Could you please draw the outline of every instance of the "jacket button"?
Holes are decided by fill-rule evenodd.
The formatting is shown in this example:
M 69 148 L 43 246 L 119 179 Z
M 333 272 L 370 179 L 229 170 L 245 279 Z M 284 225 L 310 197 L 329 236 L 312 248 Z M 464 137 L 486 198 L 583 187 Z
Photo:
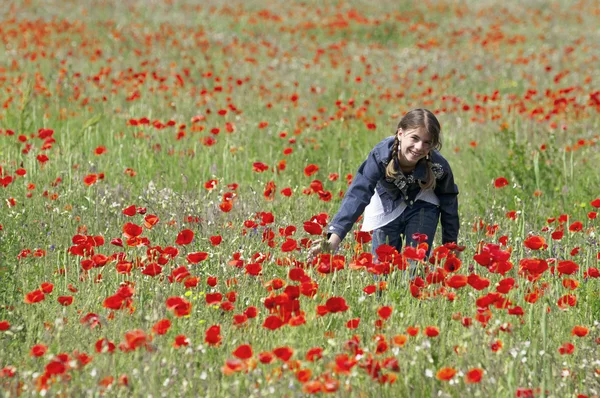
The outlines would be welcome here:
M 410 205 L 413 205 L 414 201 L 410 201 Z

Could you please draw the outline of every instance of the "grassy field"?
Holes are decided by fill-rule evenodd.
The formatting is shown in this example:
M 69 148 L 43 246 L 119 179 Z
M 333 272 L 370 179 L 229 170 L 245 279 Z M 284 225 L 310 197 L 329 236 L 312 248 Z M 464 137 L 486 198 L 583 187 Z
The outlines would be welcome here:
M 28 0 L 0 4 L 2 53 L 0 60 L 0 384 L 3 396 L 302 396 L 311 394 L 405 397 L 436 396 L 568 397 L 600 395 L 600 249 L 598 241 L 600 99 L 598 1 L 429 1 L 273 2 L 247 1 L 86 1 Z M 421 107 L 434 111 L 442 125 L 443 154 L 450 162 L 459 190 L 462 252 L 458 268 L 445 258 L 420 261 L 420 278 L 409 283 L 395 264 L 387 278 L 374 279 L 369 238 L 349 233 L 336 257 L 325 254 L 308 263 L 307 249 L 339 208 L 344 191 L 373 145 L 391 134 L 404 112 Z

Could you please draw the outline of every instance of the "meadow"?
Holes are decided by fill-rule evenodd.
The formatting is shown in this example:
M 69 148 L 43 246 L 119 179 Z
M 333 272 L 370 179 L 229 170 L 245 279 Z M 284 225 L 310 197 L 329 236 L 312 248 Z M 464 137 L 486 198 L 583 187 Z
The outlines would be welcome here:
M 0 315 L 0 390 L 3 396 L 305 396 L 310 395 L 416 397 L 590 397 L 600 395 L 600 250 L 597 212 L 600 205 L 600 73 L 600 3 L 594 0 L 514 1 L 467 0 L 391 1 L 273 1 L 107 0 L 89 1 L 27 0 L 0 4 Z M 431 258 L 424 258 L 424 248 L 372 258 L 370 233 L 359 233 L 360 220 L 335 254 L 324 253 L 309 262 L 306 249 L 323 234 L 358 168 L 375 144 L 393 133 L 401 116 L 415 107 L 433 111 L 442 124 L 442 153 L 450 163 L 459 189 L 460 257 L 454 257 L 441 244 L 439 228 Z M 419 262 L 419 277 L 409 282 L 402 271 L 408 260 Z

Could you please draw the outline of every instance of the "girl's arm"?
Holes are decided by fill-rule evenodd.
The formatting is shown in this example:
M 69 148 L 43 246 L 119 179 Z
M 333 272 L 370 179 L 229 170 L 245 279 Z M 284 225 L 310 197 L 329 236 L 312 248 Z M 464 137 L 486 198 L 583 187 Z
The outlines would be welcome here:
M 344 196 L 340 209 L 330 223 L 327 229 L 329 242 L 332 243 L 332 236 L 336 241 L 335 234 L 339 240 L 338 245 L 345 237 L 364 210 L 369 203 L 374 193 L 376 184 L 385 174 L 385 169 L 379 158 L 378 151 L 374 150 L 369 153 L 366 160 L 362 163 L 353 179 L 351 184 Z
M 445 173 L 440 180 L 436 181 L 436 186 L 434 191 L 439 199 L 440 205 L 440 218 L 442 229 L 442 244 L 453 242 L 457 242 L 459 230 L 458 199 L 458 188 L 454 181 L 453 174 L 448 164 L 445 168 Z

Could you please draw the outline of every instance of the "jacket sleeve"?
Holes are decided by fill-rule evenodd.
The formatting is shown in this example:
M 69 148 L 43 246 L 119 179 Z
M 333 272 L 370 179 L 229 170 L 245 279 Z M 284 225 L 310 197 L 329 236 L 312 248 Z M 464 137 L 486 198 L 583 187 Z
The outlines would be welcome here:
M 327 229 L 328 234 L 335 233 L 343 240 L 363 212 L 365 208 L 369 203 L 374 193 L 376 184 L 385 174 L 385 169 L 380 161 L 379 162 L 377 151 L 373 150 L 359 168 L 350 186 L 346 192 L 343 199 L 339 210 L 330 223 Z
M 457 242 L 459 230 L 458 199 L 457 197 L 459 192 L 457 186 L 454 182 L 453 174 L 448 164 L 447 166 L 447 170 L 440 180 L 436 181 L 436 186 L 434 191 L 439 199 L 440 205 L 440 218 L 442 229 L 442 243 Z

